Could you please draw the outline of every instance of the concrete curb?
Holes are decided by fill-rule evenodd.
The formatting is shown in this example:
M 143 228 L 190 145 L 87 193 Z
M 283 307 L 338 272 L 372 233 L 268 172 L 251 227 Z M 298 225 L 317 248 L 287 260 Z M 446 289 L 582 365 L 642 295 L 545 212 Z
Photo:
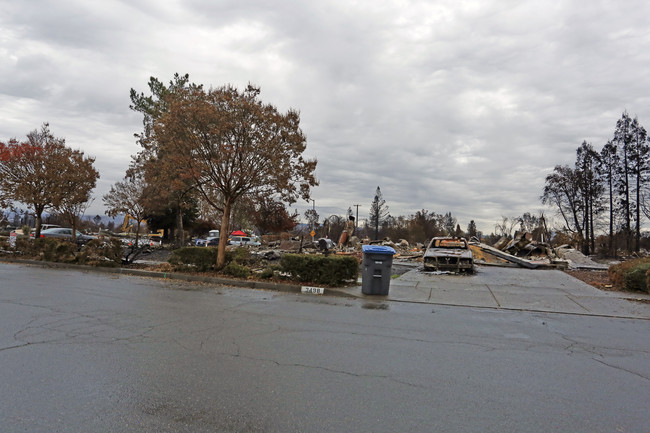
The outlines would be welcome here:
M 177 273 L 172 273 L 113 267 L 101 267 L 35 260 L 0 258 L 0 262 L 23 264 L 48 268 L 70 269 L 88 272 L 134 276 L 191 282 L 198 282 L 254 289 L 268 290 L 281 292 L 294 293 L 301 293 L 302 289 L 301 285 L 251 280 L 242 280 L 223 277 L 214 277 Z M 324 291 L 323 295 L 352 298 L 357 298 L 354 295 L 340 291 L 336 288 L 331 288 L 323 287 Z

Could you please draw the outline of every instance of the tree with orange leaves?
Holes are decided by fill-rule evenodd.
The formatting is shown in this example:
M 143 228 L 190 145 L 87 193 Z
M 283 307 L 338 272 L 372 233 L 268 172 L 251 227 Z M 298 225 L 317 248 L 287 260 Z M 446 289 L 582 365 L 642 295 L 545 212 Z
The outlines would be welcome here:
M 35 236 L 40 236 L 42 215 L 45 210 L 71 211 L 80 208 L 76 205 L 87 201 L 99 175 L 93 166 L 94 158 L 85 157 L 83 152 L 66 147 L 64 139 L 55 137 L 51 134 L 48 123 L 44 123 L 40 130 L 34 130 L 27 135 L 27 141 L 22 142 L 12 139 L 5 143 L 0 141 L 0 204 L 13 206 L 17 203 L 23 203 L 33 212 L 36 221 Z
M 221 233 L 229 233 L 231 213 L 234 205 L 243 198 L 256 196 L 273 197 L 288 203 L 293 203 L 299 198 L 309 200 L 311 188 L 318 184 L 313 173 L 317 163 L 315 159 L 307 159 L 302 155 L 306 148 L 306 139 L 301 130 L 299 113 L 293 109 L 281 114 L 275 106 L 261 102 L 259 98 L 260 89 L 250 85 L 244 91 L 228 86 L 206 90 L 200 85 L 187 85 L 186 81 L 161 95 L 161 108 L 151 120 L 149 144 L 154 143 L 158 154 L 164 154 L 180 171 L 182 177 L 190 180 L 205 201 L 222 215 Z M 225 261 L 226 236 L 221 236 L 218 251 L 217 267 L 222 267 Z

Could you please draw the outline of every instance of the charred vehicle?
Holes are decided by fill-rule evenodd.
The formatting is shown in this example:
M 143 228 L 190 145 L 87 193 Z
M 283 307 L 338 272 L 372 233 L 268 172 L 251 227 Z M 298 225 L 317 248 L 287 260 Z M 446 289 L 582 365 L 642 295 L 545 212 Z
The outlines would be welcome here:
M 441 237 L 437 237 L 432 239 L 424 255 L 424 270 L 465 272 L 469 273 L 473 273 L 473 256 L 468 244 L 464 238 Z

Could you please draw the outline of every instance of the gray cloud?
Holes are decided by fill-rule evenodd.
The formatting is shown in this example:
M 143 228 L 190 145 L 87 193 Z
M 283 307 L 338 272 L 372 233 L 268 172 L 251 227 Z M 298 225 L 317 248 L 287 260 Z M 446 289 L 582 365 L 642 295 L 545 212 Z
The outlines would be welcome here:
M 317 173 L 321 184 L 313 193 L 320 215 L 343 214 L 348 207 L 360 203 L 360 217 L 365 218 L 376 187 L 380 186 L 393 215 L 407 215 L 424 208 L 441 214 L 450 210 L 464 227 L 473 218 L 482 230 L 491 231 L 497 218 L 542 210 L 539 198 L 545 176 L 557 164 L 573 164 L 575 150 L 584 139 L 600 148 L 610 136 L 623 109 L 638 116 L 643 125 L 650 121 L 647 68 L 650 63 L 650 35 L 645 22 L 650 6 L 640 1 L 592 2 L 587 9 L 582 2 L 502 1 L 470 2 L 443 1 L 371 2 L 226 1 L 212 2 L 197 0 L 189 2 L 109 1 L 99 3 L 39 1 L 4 3 L 0 24 L 0 138 L 21 137 L 48 120 L 54 133 L 96 158 L 101 177 L 96 193 L 99 198 L 123 176 L 131 155 L 138 151 L 132 134 L 139 131 L 141 118 L 128 110 L 130 87 L 143 92 L 151 75 L 167 82 L 175 72 L 189 73 L 192 80 L 209 86 L 258 84 L 262 89 L 261 98 L 283 110 L 294 108 L 301 112 L 302 126 L 308 140 L 308 155 L 319 158 Z M 91 213 L 102 213 L 100 198 Z M 311 204 L 296 204 L 302 213 Z

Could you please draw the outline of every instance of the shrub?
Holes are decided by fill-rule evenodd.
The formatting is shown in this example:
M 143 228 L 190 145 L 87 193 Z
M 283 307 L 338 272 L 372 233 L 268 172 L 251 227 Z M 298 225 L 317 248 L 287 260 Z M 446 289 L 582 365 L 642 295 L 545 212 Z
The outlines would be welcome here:
M 111 238 L 107 239 L 94 239 L 88 242 L 77 256 L 78 263 L 92 266 L 109 267 L 114 267 L 120 265 L 122 261 L 122 242 L 118 239 Z
M 10 246 L 9 239 L 7 238 L 1 237 L 0 240 L 0 252 L 10 251 Z
M 624 262 L 616 265 L 610 266 L 608 272 L 609 277 L 612 284 L 622 289 L 648 292 L 649 285 L 648 284 L 648 272 L 650 269 L 650 258 L 642 258 Z
M 276 276 L 276 272 L 280 271 L 280 266 L 276 265 L 270 265 L 263 269 L 261 273 L 259 275 L 260 278 L 265 279 L 270 279 Z
M 32 257 L 34 256 L 38 256 L 39 252 L 36 247 L 36 243 L 29 238 L 23 237 L 18 237 L 16 240 L 15 251 L 20 254 Z
M 204 272 L 213 268 L 216 263 L 217 257 L 217 251 L 215 248 L 197 247 L 186 247 L 173 250 L 167 262 L 173 265 L 175 270 L 195 270 L 199 272 Z
M 251 275 L 251 271 L 248 267 L 239 264 L 233 261 L 225 266 L 222 271 L 224 274 L 239 278 L 247 278 Z
M 225 263 L 233 262 L 244 265 L 250 263 L 250 253 L 248 249 L 243 247 L 238 247 L 233 249 L 226 251 Z
M 68 262 L 75 262 L 75 252 L 79 249 L 76 244 L 64 240 L 53 238 L 40 238 L 36 239 L 24 238 L 18 238 L 16 241 L 15 252 L 29 257 L 47 261 Z
M 350 279 L 356 280 L 358 273 L 359 263 L 355 257 L 349 256 L 335 256 L 286 254 L 282 257 L 280 264 L 283 271 L 288 273 L 295 279 L 302 282 L 310 282 L 328 285 L 339 285 Z
M 269 267 L 266 267 L 260 272 L 259 277 L 263 279 L 269 279 L 273 277 L 275 273 L 274 270 Z
M 68 241 L 54 238 L 40 238 L 31 240 L 28 238 L 19 238 L 16 242 L 16 251 L 22 254 L 45 261 L 60 262 L 76 262 L 75 254 L 78 249 L 78 245 Z

